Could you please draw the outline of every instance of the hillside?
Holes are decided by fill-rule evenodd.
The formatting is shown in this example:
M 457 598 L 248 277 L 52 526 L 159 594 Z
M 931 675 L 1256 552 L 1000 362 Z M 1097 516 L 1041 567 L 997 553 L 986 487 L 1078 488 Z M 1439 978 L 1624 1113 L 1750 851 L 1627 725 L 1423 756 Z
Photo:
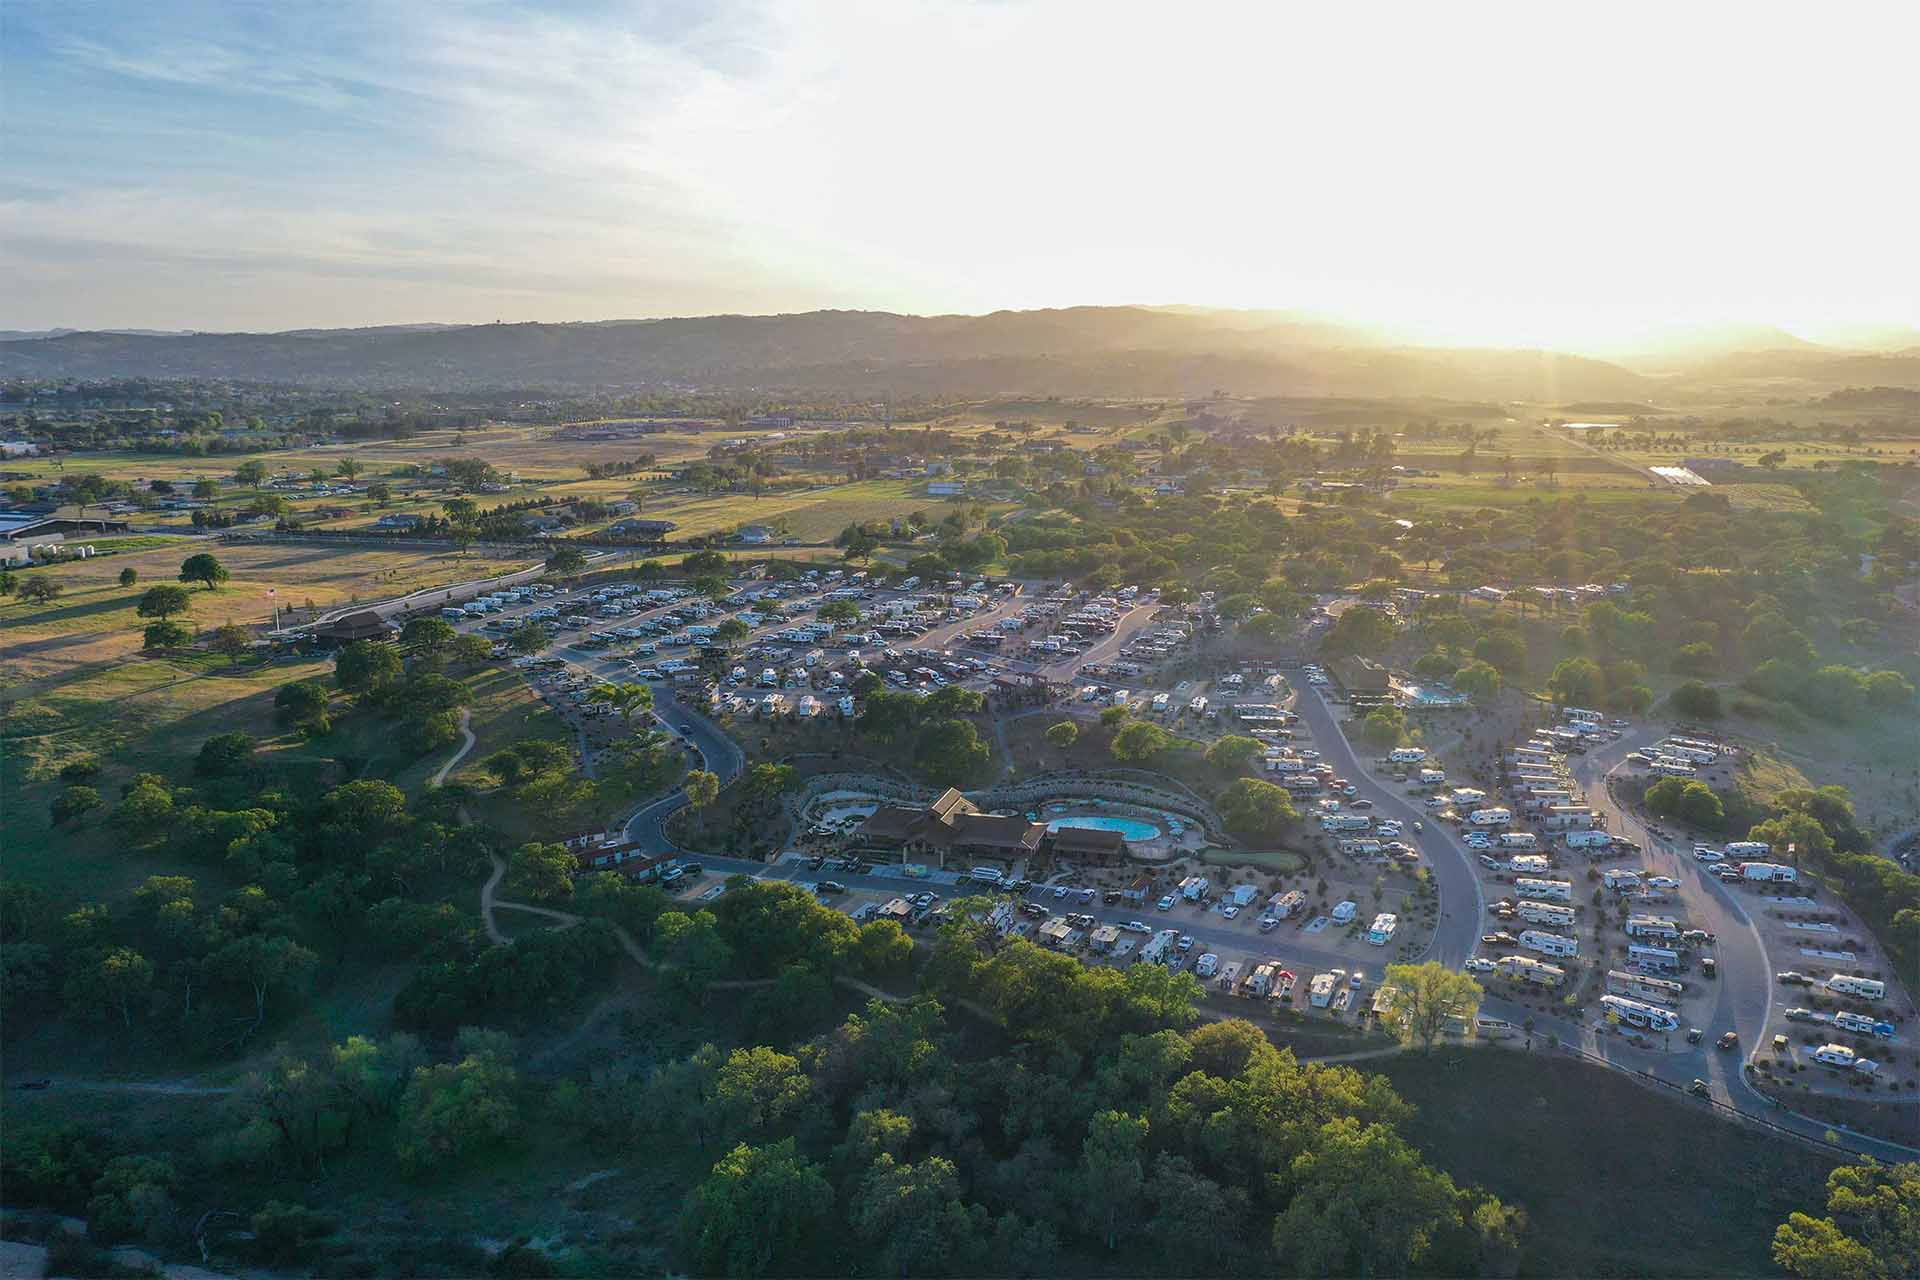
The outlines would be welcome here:
M 1112 307 L 927 317 L 839 310 L 775 316 L 716 316 L 588 324 L 528 324 L 152 336 L 91 332 L 0 342 L 0 377 L 220 377 L 263 382 L 424 388 L 678 386 L 902 393 L 1114 395 L 1203 394 L 1219 389 L 1254 395 L 1430 396 L 1463 399 L 1645 399 L 1649 385 L 1637 375 L 1606 362 L 1546 352 L 1384 348 L 1367 344 L 1363 335 L 1288 315 L 1234 316 L 1139 307 Z

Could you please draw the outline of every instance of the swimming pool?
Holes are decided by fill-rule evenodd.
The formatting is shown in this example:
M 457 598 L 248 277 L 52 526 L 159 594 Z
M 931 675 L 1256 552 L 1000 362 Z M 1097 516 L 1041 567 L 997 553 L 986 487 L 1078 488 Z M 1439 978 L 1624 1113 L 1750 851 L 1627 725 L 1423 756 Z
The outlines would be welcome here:
M 1076 816 L 1051 820 L 1047 828 L 1051 832 L 1064 828 L 1091 829 L 1120 832 L 1129 842 L 1143 842 L 1159 838 L 1162 833 L 1158 827 L 1145 821 L 1101 816 Z
M 1465 705 L 1469 700 L 1466 695 L 1441 688 L 1427 686 L 1405 685 L 1400 687 L 1400 691 L 1413 702 L 1423 706 L 1446 707 Z

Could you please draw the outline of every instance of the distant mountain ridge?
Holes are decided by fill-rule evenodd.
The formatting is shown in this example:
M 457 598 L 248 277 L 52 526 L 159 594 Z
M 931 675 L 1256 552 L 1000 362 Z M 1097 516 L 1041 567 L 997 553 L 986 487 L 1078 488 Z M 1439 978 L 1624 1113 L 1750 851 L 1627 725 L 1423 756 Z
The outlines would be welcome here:
M 1507 400 L 1648 399 L 1652 383 L 1617 364 L 1561 353 L 1391 346 L 1370 331 L 1288 313 L 1216 312 L 1185 308 L 1087 307 L 924 317 L 881 312 L 827 311 L 767 316 L 726 315 L 580 324 L 410 325 L 362 329 L 162 335 L 78 332 L 0 342 L 0 377 L 214 377 L 263 382 L 455 389 L 486 386 L 567 389 L 650 386 L 914 394 L 1200 395 L 1219 389 L 1250 395 L 1375 395 Z

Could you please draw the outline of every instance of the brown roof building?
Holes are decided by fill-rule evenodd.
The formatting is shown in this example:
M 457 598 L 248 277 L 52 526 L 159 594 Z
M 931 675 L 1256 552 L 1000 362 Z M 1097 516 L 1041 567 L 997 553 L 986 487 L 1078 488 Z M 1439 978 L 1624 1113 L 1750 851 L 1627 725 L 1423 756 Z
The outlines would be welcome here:
M 349 614 L 312 628 L 312 634 L 321 639 L 343 644 L 358 640 L 374 639 L 383 640 L 392 637 L 397 629 L 375 610 L 369 609 Z
M 1047 846 L 1055 856 L 1094 862 L 1114 862 L 1125 858 L 1129 849 L 1125 837 L 1117 831 L 1064 826 L 1046 836 Z
M 943 867 L 948 855 L 995 858 L 1009 861 L 1030 855 L 1037 850 L 1046 831 L 1045 825 L 1019 817 L 983 814 L 956 789 L 949 788 L 927 807 L 882 806 L 861 827 L 860 836 L 871 844 L 899 849 L 904 853 L 925 852 L 938 856 Z

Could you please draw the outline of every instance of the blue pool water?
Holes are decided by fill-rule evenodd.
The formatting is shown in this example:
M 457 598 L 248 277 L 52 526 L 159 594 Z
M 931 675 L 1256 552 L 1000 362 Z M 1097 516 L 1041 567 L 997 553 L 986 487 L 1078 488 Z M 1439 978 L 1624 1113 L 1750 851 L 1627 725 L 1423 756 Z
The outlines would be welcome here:
M 1097 816 L 1077 816 L 1053 820 L 1048 823 L 1048 831 L 1054 831 L 1068 827 L 1073 828 L 1118 831 L 1130 842 L 1142 842 L 1156 839 L 1162 834 L 1159 828 L 1148 822 L 1137 820 Z
M 1464 704 L 1470 700 L 1464 695 L 1448 690 L 1427 687 L 1407 685 L 1402 687 L 1402 692 L 1417 704 L 1429 706 L 1455 706 Z

